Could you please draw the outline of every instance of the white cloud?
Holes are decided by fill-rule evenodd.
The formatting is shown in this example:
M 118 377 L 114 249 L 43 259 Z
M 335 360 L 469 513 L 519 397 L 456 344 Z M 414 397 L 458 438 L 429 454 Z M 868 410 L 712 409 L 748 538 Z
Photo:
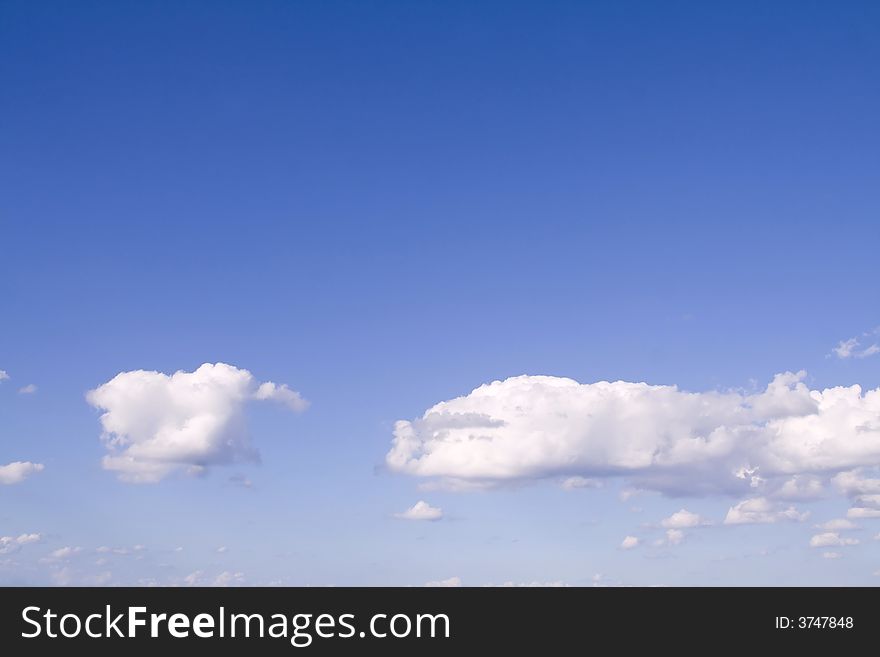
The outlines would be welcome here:
M 876 494 L 880 493 L 880 478 L 863 477 L 864 471 L 858 468 L 857 470 L 842 472 L 833 477 L 832 482 L 844 493 L 850 496 L 855 496 L 869 494 Z
M 245 583 L 245 577 L 243 572 L 223 571 L 215 577 L 211 585 L 217 587 L 223 587 L 240 586 Z
M 216 552 L 219 554 L 227 553 L 228 549 L 226 546 L 221 546 L 216 549 Z
M 836 347 L 832 349 L 833 353 L 840 359 L 846 359 L 851 357 L 859 345 L 859 340 L 856 338 L 851 338 L 849 339 L 840 341 Z
M 23 534 L 16 536 L 0 536 L 0 555 L 7 554 L 17 551 L 21 546 L 42 541 L 42 535 L 37 533 L 31 533 L 29 534 Z
M 632 536 L 626 536 L 621 543 L 620 548 L 626 550 L 633 549 L 639 546 L 640 541 L 638 537 Z
M 586 478 L 579 476 L 565 478 L 561 485 L 564 490 L 572 490 L 590 488 L 601 488 L 603 484 L 600 480 Z
M 555 581 L 543 582 L 539 581 L 525 582 L 521 582 L 517 583 L 512 581 L 508 581 L 498 585 L 489 583 L 483 586 L 487 587 L 514 588 L 564 588 L 570 586 L 563 581 Z
M 880 478 L 868 476 L 869 468 L 858 468 L 851 471 L 840 472 L 832 478 L 832 482 L 840 491 L 851 499 L 854 506 L 847 511 L 847 519 L 867 519 L 880 518 Z
M 231 476 L 227 479 L 228 483 L 231 485 L 243 488 L 250 489 L 253 487 L 253 483 L 248 477 L 244 475 L 239 473 Z
M 867 494 L 863 495 L 855 496 L 855 503 L 860 506 L 876 508 L 880 508 L 880 494 Z
M 880 388 L 863 393 L 859 386 L 810 390 L 803 382 L 804 372 L 780 374 L 761 393 L 722 392 L 688 393 L 675 387 L 623 382 L 582 384 L 570 379 L 546 376 L 521 376 L 481 386 L 467 395 L 436 404 L 417 420 L 397 422 L 386 462 L 391 470 L 461 486 L 462 482 L 481 487 L 559 477 L 626 477 L 635 487 L 679 495 L 699 495 L 713 493 L 746 494 L 777 490 L 795 475 L 831 474 L 867 465 L 880 465 Z
M 0 466 L 0 485 L 9 485 L 16 484 L 21 482 L 34 473 L 41 472 L 44 468 L 43 464 L 28 462 L 13 462 L 6 465 Z
M 796 475 L 783 482 L 782 486 L 773 492 L 773 496 L 780 499 L 792 501 L 810 501 L 819 499 L 824 496 L 825 490 L 823 480 L 819 477 L 812 475 Z
M 640 495 L 646 491 L 634 488 L 624 488 L 619 492 L 619 497 L 622 502 L 626 502 L 635 497 Z
M 184 585 L 189 586 L 198 586 L 203 584 L 204 580 L 204 571 L 198 570 L 189 574 L 183 578 Z
M 822 553 L 822 557 L 826 559 L 838 559 L 842 558 L 842 554 L 838 552 L 832 552 L 828 551 L 830 552 L 824 552 Z
M 404 512 L 395 514 L 395 517 L 407 520 L 420 520 L 435 521 L 443 518 L 443 512 L 441 508 L 437 507 L 433 507 L 425 501 L 419 501 Z
M 104 431 L 103 438 L 109 453 L 101 460 L 106 469 L 116 471 L 122 480 L 130 482 L 156 482 L 173 472 L 181 470 L 198 475 L 211 465 L 259 461 L 258 451 L 251 446 L 244 420 L 244 406 L 251 399 L 274 399 L 295 410 L 303 410 L 307 403 L 289 388 L 271 383 L 258 384 L 250 372 L 227 364 L 203 364 L 193 372 L 179 371 L 171 375 L 153 371 L 140 370 L 121 373 L 87 394 L 88 403 L 104 412 L 100 419 Z
M 82 552 L 82 548 L 80 547 L 66 546 L 55 550 L 49 554 L 49 559 L 59 561 L 68 559 Z
M 182 583 L 184 586 L 193 587 L 205 586 L 220 587 L 243 586 L 246 582 L 246 578 L 243 572 L 224 571 L 211 578 L 202 570 L 198 570 L 189 574 L 183 578 Z
M 38 542 L 42 540 L 42 536 L 37 533 L 32 533 L 28 534 L 22 534 L 18 536 L 15 540 L 19 545 L 23 545 Z
M 673 513 L 670 517 L 666 518 L 661 521 L 661 526 L 665 528 L 672 528 L 677 529 L 690 528 L 708 525 L 710 522 L 697 514 L 690 512 L 685 509 L 681 509 L 680 511 Z
M 766 524 L 789 520 L 799 522 L 805 520 L 810 512 L 799 512 L 794 506 L 783 507 L 763 497 L 745 499 L 729 509 L 724 520 L 725 525 L 748 524 Z
M 94 573 L 85 573 L 72 568 L 67 565 L 60 565 L 52 572 L 51 577 L 54 584 L 58 586 L 73 586 L 104 587 L 109 586 L 113 579 L 113 573 L 110 571 L 105 571 Z
M 828 531 L 837 531 L 858 529 L 858 526 L 850 520 L 843 518 L 833 519 L 815 526 L 816 528 Z
M 0 370 L 0 381 L 8 380 L 10 378 L 8 374 L 5 370 Z
M 22 387 L 17 391 L 21 394 L 32 394 L 36 392 L 38 388 L 35 384 L 31 383 Z
M 146 548 L 142 545 L 135 545 L 131 548 L 123 547 L 117 547 L 99 546 L 95 551 L 101 554 L 111 554 L 119 556 L 126 556 L 138 553 L 144 551 Z
M 678 529 L 667 529 L 664 536 L 654 541 L 653 545 L 658 547 L 667 546 L 673 546 L 682 543 L 686 535 L 684 532 Z
M 880 326 L 873 331 L 866 332 L 859 336 L 840 341 L 837 346 L 832 349 L 832 353 L 840 359 L 859 358 L 867 358 L 880 352 L 880 343 L 874 341 L 880 333 Z M 866 337 L 870 343 L 864 346 L 863 341 Z
M 260 385 L 254 394 L 254 398 L 260 400 L 272 400 L 280 402 L 286 405 L 292 410 L 296 412 L 300 412 L 305 410 L 309 407 L 309 402 L 302 398 L 299 392 L 292 390 L 285 384 L 280 385 L 270 382 L 265 382 Z
M 458 576 L 454 576 L 444 580 L 430 581 L 425 583 L 424 587 L 439 587 L 443 588 L 458 587 L 462 587 L 462 581 Z
M 857 539 L 842 537 L 836 532 L 826 532 L 815 535 L 811 538 L 809 543 L 811 547 L 823 547 L 846 546 L 857 545 L 860 541 Z

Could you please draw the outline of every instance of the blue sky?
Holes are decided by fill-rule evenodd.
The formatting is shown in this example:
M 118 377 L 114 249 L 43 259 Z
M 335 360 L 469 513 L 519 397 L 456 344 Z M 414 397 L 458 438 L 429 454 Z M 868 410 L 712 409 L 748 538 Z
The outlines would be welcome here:
M 876 342 L 880 171 L 879 7 L 874 3 L 428 2 L 155 2 L 5 2 L 0 5 L 0 371 L 0 463 L 31 462 L 45 466 L 23 481 L 0 487 L 0 535 L 11 539 L 0 559 L 0 583 L 198 583 L 406 585 L 458 578 L 466 585 L 539 582 L 635 584 L 875 584 L 878 519 L 835 534 L 844 545 L 809 547 L 820 525 L 859 503 L 831 480 L 846 471 L 869 481 L 880 462 L 868 448 L 845 467 L 808 464 L 789 473 L 821 480 L 821 499 L 793 502 L 766 492 L 771 515 L 793 506 L 810 518 L 725 526 L 727 510 L 753 495 L 653 490 L 620 500 L 633 483 L 610 463 L 564 474 L 535 465 L 471 492 L 386 462 L 398 420 L 413 421 L 439 402 L 463 396 L 485 383 L 525 374 L 674 386 L 697 393 L 738 390 L 759 394 L 777 373 L 804 371 L 809 391 L 858 384 L 866 391 L 880 387 L 880 355 L 864 354 Z M 311 403 L 303 413 L 255 400 L 240 407 L 261 463 L 212 463 L 204 477 L 175 472 L 155 483 L 125 483 L 103 465 L 101 412 L 85 396 L 123 371 L 189 372 L 218 361 L 252 372 L 254 382 L 285 383 Z M 680 544 L 664 546 L 662 520 L 683 508 L 713 524 L 684 531 Z M 422 499 L 443 512 L 442 520 L 419 521 L 394 517 Z M 594 478 L 602 488 L 564 490 L 556 475 Z M 860 343 L 843 359 L 831 350 L 852 337 Z M 600 440 L 628 441 L 611 426 Z M 619 548 L 626 535 L 640 539 L 635 549 Z M 877 408 L 865 402 L 869 430 Z

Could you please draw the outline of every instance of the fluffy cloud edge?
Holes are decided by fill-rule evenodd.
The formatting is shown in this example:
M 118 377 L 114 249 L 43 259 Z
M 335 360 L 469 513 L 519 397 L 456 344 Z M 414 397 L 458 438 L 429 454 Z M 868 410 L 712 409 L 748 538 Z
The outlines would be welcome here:
M 674 496 L 701 496 L 716 494 L 784 500 L 810 500 L 825 496 L 824 481 L 842 472 L 880 463 L 880 388 L 863 392 L 858 385 L 812 390 L 804 384 L 805 372 L 777 374 L 763 391 L 752 393 L 737 391 L 684 392 L 675 386 L 619 381 L 583 384 L 561 377 L 523 375 L 483 385 L 465 395 L 435 404 L 416 420 L 398 420 L 385 462 L 391 471 L 415 476 L 440 489 L 475 490 L 561 478 L 565 489 L 615 478 L 626 480 L 633 487 Z
M 0 485 L 12 485 L 20 483 L 32 475 L 40 472 L 44 470 L 44 465 L 41 463 L 35 463 L 28 461 L 16 461 L 4 465 L 0 465 Z
M 259 453 L 251 444 L 244 417 L 244 408 L 250 400 L 269 400 L 281 403 L 294 412 L 305 411 L 309 403 L 285 384 L 256 381 L 250 371 L 223 363 L 205 363 L 191 372 L 179 370 L 170 375 L 156 371 L 136 370 L 123 372 L 85 394 L 87 402 L 101 412 L 102 439 L 108 452 L 102 459 L 102 466 L 127 483 L 156 483 L 177 470 L 198 476 L 212 466 L 259 461 Z
M 395 517 L 399 519 L 414 521 L 436 521 L 443 518 L 443 510 L 438 507 L 434 507 L 421 499 L 411 507 L 400 513 L 396 513 Z

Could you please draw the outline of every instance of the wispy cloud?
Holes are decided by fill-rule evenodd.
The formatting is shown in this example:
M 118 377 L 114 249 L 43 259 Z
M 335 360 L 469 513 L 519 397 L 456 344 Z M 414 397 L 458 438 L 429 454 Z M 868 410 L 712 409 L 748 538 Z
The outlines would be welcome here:
M 866 332 L 858 336 L 840 341 L 837 346 L 833 348 L 831 354 L 840 359 L 846 359 L 855 358 L 860 359 L 869 357 L 874 355 L 880 353 L 880 326 L 871 331 Z

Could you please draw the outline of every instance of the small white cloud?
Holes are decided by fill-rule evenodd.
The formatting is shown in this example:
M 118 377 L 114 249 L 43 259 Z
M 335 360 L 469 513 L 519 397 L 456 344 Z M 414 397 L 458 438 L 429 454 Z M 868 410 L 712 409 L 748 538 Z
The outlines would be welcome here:
M 82 552 L 82 548 L 80 547 L 66 546 L 55 550 L 49 554 L 49 559 L 54 560 L 66 560 Z
M 37 533 L 32 533 L 28 534 L 22 534 L 18 536 L 15 540 L 19 545 L 23 545 L 38 542 L 42 539 L 41 535 Z
M 217 575 L 214 579 L 211 585 L 217 587 L 223 587 L 240 586 L 245 583 L 245 578 L 244 573 L 238 572 L 224 571 Z
M 820 499 L 824 494 L 824 486 L 822 480 L 818 477 L 810 475 L 795 475 L 784 482 L 780 488 L 773 493 L 773 497 L 784 500 L 791 501 L 810 501 Z
M 880 493 L 880 478 L 863 477 L 863 470 L 857 469 L 838 473 L 833 477 L 832 481 L 837 488 L 843 493 L 849 496 L 856 496 L 868 494 L 876 494 Z
M 627 535 L 621 543 L 620 548 L 624 550 L 629 550 L 638 547 L 640 540 L 638 537 Z
M 767 524 L 782 521 L 804 521 L 809 516 L 809 512 L 799 512 L 795 507 L 791 506 L 784 508 L 762 497 L 745 499 L 729 509 L 724 521 L 725 525 L 746 524 Z
M 229 477 L 228 480 L 229 484 L 247 489 L 251 489 L 253 486 L 253 482 L 249 478 L 242 474 L 236 474 Z
M 765 479 L 758 475 L 759 467 L 749 467 L 745 466 L 734 470 L 733 474 L 738 479 L 744 480 L 749 482 L 749 487 L 755 489 L 760 488 L 766 481 Z
M 857 539 L 842 537 L 837 532 L 827 532 L 815 535 L 810 540 L 809 545 L 812 547 L 823 547 L 844 546 L 857 545 L 860 541 Z
M 96 548 L 96 552 L 102 554 L 111 554 L 119 556 L 127 556 L 146 550 L 145 546 L 141 545 L 136 545 L 130 548 L 124 547 L 116 547 L 100 546 Z
M 42 541 L 42 535 L 37 533 L 30 533 L 16 536 L 0 536 L 0 554 L 8 554 L 17 551 L 21 546 Z
M 0 382 L 1 382 L 10 378 L 8 374 L 5 370 L 0 370 Z
M 433 507 L 425 501 L 419 501 L 414 505 L 403 512 L 395 514 L 395 517 L 407 520 L 416 520 L 435 521 L 443 518 L 443 512 L 441 508 L 437 507 Z
M 562 488 L 566 490 L 571 490 L 591 488 L 602 488 L 602 482 L 598 480 L 578 476 L 566 478 L 562 483 Z
M 880 332 L 880 330 L 876 329 L 874 331 L 866 332 L 859 336 L 840 341 L 837 346 L 832 349 L 832 353 L 840 359 L 859 358 L 867 358 L 880 352 L 880 344 L 873 341 Z M 863 347 L 863 339 L 868 338 L 870 344 Z
M 557 581 L 543 582 L 539 581 L 525 582 L 518 582 L 508 581 L 498 585 L 490 583 L 483 586 L 490 588 L 564 588 L 570 586 L 562 581 Z
M 847 510 L 847 518 L 854 519 L 873 519 L 880 518 L 880 510 L 871 508 L 859 507 L 854 507 Z
M 708 525 L 710 522 L 695 513 L 690 512 L 685 509 L 681 509 L 680 511 L 673 513 L 670 517 L 666 518 L 661 521 L 661 526 L 665 528 L 681 529 L 686 528 L 691 528 Z
M 247 582 L 243 572 L 224 571 L 212 578 L 206 574 L 203 570 L 197 570 L 184 577 L 181 583 L 185 586 L 192 587 L 212 586 L 215 587 L 221 587 L 242 586 Z
M 17 391 L 21 394 L 35 394 L 38 388 L 35 384 L 31 383 L 22 387 Z
M 0 466 L 0 485 L 10 485 L 19 483 L 23 481 L 32 474 L 42 471 L 44 468 L 43 464 L 28 462 L 13 462 L 6 465 Z
M 830 552 L 824 552 L 822 553 L 822 557 L 826 559 L 839 559 L 843 556 L 841 553 L 837 552 L 832 552 L 828 551 Z
M 846 359 L 851 357 L 859 345 L 859 340 L 856 338 L 852 338 L 840 341 L 838 345 L 831 350 L 839 359 Z
M 668 529 L 663 538 L 657 539 L 653 544 L 658 547 L 665 546 L 674 546 L 682 543 L 686 535 L 684 532 L 678 529 Z
M 216 549 L 216 552 L 219 554 L 227 553 L 228 549 L 226 546 L 221 546 Z
M 296 392 L 270 382 L 258 384 L 250 372 L 224 363 L 205 364 L 192 372 L 179 371 L 170 375 L 154 371 L 142 370 L 123 372 L 88 393 L 87 402 L 104 412 L 100 419 L 103 430 L 102 438 L 108 451 L 102 461 L 105 469 L 116 471 L 122 480 L 133 483 L 155 483 L 176 470 L 195 475 L 203 474 L 208 466 L 259 461 L 259 454 L 251 445 L 244 418 L 244 405 L 252 399 L 270 399 L 281 401 L 294 410 L 303 410 L 307 404 Z
M 278 385 L 272 382 L 265 382 L 260 385 L 254 394 L 254 399 L 261 400 L 273 400 L 283 403 L 295 412 L 301 412 L 305 410 L 309 407 L 309 402 L 301 397 L 299 392 L 292 390 L 285 384 Z
M 454 576 L 444 580 L 430 581 L 425 583 L 424 587 L 434 587 L 447 588 L 462 587 L 462 581 L 458 576 Z
M 646 492 L 640 489 L 628 488 L 624 488 L 619 492 L 619 497 L 622 502 L 627 502 L 632 498 Z
M 823 523 L 815 525 L 816 528 L 828 531 L 837 531 L 858 529 L 858 526 L 850 520 L 843 518 L 833 519 Z

